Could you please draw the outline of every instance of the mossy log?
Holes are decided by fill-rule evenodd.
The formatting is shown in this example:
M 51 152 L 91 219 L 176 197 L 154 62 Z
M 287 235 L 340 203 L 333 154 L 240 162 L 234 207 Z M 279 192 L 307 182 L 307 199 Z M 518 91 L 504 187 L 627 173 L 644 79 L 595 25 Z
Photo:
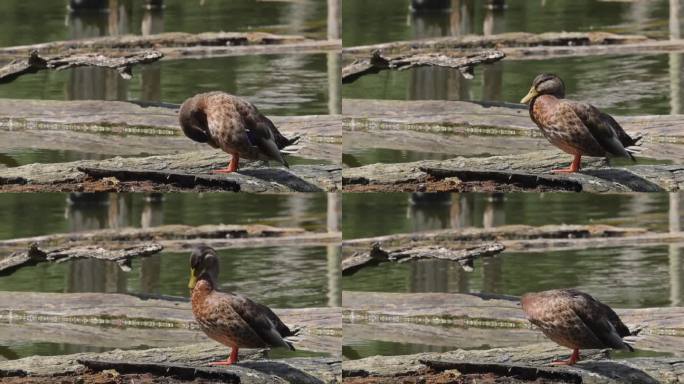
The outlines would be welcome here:
M 558 150 L 549 150 L 516 155 L 494 156 L 483 158 L 467 158 L 461 157 L 440 161 L 427 160 L 405 163 L 384 164 L 382 163 L 344 169 L 342 173 L 343 190 L 351 192 L 362 191 L 389 192 L 452 192 L 475 191 L 556 191 L 604 193 L 609 192 L 653 192 L 676 191 L 684 189 L 684 165 L 638 165 L 627 167 L 609 167 L 605 159 L 589 158 L 583 161 L 583 168 L 580 172 L 568 174 L 556 174 L 551 172 L 552 169 L 567 167 L 568 163 L 567 155 Z
M 29 247 L 34 243 L 44 247 L 84 246 L 101 245 L 121 246 L 152 241 L 164 247 L 166 251 L 174 252 L 187 250 L 198 243 L 208 244 L 218 249 L 292 245 L 303 246 L 324 245 L 332 243 L 338 243 L 341 239 L 341 232 L 310 232 L 300 228 L 278 227 L 257 224 L 245 225 L 208 225 L 194 226 L 177 224 L 143 228 L 128 228 L 106 229 L 68 233 L 60 233 L 22 238 L 0 240 L 0 251 L 9 252 Z
M 351 256 L 343 259 L 341 266 L 343 275 L 351 275 L 360 269 L 367 266 L 377 265 L 383 262 L 406 262 L 414 260 L 429 259 L 446 260 L 459 263 L 464 268 L 468 269 L 472 267 L 475 258 L 492 256 L 504 251 L 504 246 L 499 243 L 491 242 L 493 243 L 483 244 L 467 248 L 462 248 L 450 246 L 428 245 L 411 246 L 386 250 L 381 248 L 380 243 L 374 243 L 370 250 L 358 252 Z
M 405 70 L 416 67 L 431 66 L 451 68 L 457 69 L 467 78 L 473 78 L 473 69 L 476 65 L 492 63 L 503 59 L 505 55 L 501 51 L 490 50 L 466 55 L 458 52 L 452 52 L 441 54 L 429 53 L 388 57 L 384 56 L 378 51 L 374 51 L 369 58 L 356 60 L 342 69 L 342 83 L 350 83 L 362 76 L 369 74 L 374 74 L 384 70 Z
M 468 378 L 478 378 L 477 382 L 488 383 L 581 383 L 585 384 L 678 383 L 684 375 L 684 364 L 680 358 L 638 358 L 611 360 L 606 351 L 590 351 L 583 353 L 584 360 L 573 366 L 553 367 L 548 364 L 551 360 L 567 356 L 567 351 L 550 343 L 542 343 L 528 346 L 482 350 L 459 350 L 443 353 L 426 353 L 398 356 L 377 356 L 356 360 L 343 361 L 343 379 L 345 383 L 363 384 L 368 383 L 380 384 L 400 382 L 415 382 L 419 378 L 432 382 L 452 382 L 459 379 L 469 382 Z
M 130 53 L 116 57 L 99 54 L 91 53 L 69 54 L 60 56 L 46 57 L 41 57 L 36 51 L 32 51 L 26 60 L 16 60 L 0 68 L 0 84 L 10 82 L 22 75 L 50 69 L 59 70 L 86 66 L 116 69 L 122 77 L 126 79 L 130 79 L 132 75 L 132 66 L 146 64 L 154 62 L 164 57 L 160 52 L 154 51 L 147 51 Z
M 608 225 L 545 225 L 541 226 L 519 225 L 505 225 L 489 228 L 463 228 L 428 231 L 344 240 L 342 244 L 344 253 L 348 255 L 354 252 L 365 252 L 376 245 L 386 248 L 399 248 L 427 246 L 476 247 L 485 243 L 494 242 L 502 244 L 509 251 L 540 252 L 576 249 L 580 249 L 651 244 L 655 245 L 682 242 L 684 238 L 684 232 L 654 232 L 638 227 L 619 227 Z
M 95 153 L 118 155 L 143 155 L 170 154 L 207 148 L 192 141 L 184 136 L 178 122 L 178 105 L 165 103 L 163 107 L 142 103 L 92 100 L 70 101 L 9 99 L 0 99 L 0 126 L 1 148 L 25 148 L 30 142 L 32 147 L 50 149 L 72 149 L 81 151 L 85 148 Z M 295 156 L 340 163 L 342 125 L 340 115 L 315 116 L 269 116 L 286 137 L 302 136 L 295 148 Z
M 279 384 L 296 383 L 318 384 L 323 383 L 339 383 L 341 379 L 341 363 L 339 358 L 333 357 L 294 358 L 284 359 L 268 359 L 263 351 L 249 350 L 240 350 L 241 361 L 229 367 L 209 367 L 208 362 L 226 359 L 227 347 L 216 348 L 216 344 L 203 343 L 166 348 L 127 351 L 117 350 L 101 353 L 82 353 L 58 356 L 36 356 L 15 360 L 0 362 L 0 376 L 13 379 L 15 383 L 22 383 L 22 376 L 29 382 L 53 381 L 56 376 L 65 379 L 71 376 L 90 377 L 99 372 L 108 372 L 124 378 L 131 374 L 147 374 L 149 382 L 214 382 L 256 384 L 267 383 Z
M 87 258 L 113 262 L 117 263 L 122 270 L 129 271 L 131 266 L 131 259 L 138 257 L 147 257 L 160 252 L 163 248 L 160 244 L 148 243 L 117 249 L 107 249 L 100 246 L 76 246 L 47 249 L 40 249 L 37 244 L 33 243 L 28 250 L 13 253 L 6 257 L 0 259 L 0 276 L 10 274 L 22 267 L 36 265 L 43 262 L 65 262 L 70 260 Z
M 54 54 L 86 52 L 105 52 L 112 53 L 142 49 L 154 49 L 164 54 L 166 59 L 196 58 L 210 56 L 214 57 L 221 56 L 252 54 L 301 53 L 312 53 L 339 50 L 341 46 L 341 40 L 315 40 L 296 35 L 282 35 L 260 32 L 208 32 L 196 34 L 177 32 L 168 32 L 159 34 L 143 35 L 131 35 L 109 36 L 75 40 L 57 41 L 19 46 L 4 47 L 0 48 L 0 57 L 11 57 L 24 56 L 34 50 L 42 54 Z
M 0 335 L 4 335 L 10 340 L 22 340 L 22 335 L 33 334 L 28 340 L 60 342 L 108 347 L 129 348 L 139 348 L 143 346 L 163 346 L 178 345 L 179 341 L 194 342 L 208 341 L 195 323 L 188 299 L 175 297 L 158 298 L 120 294 L 79 293 L 0 292 L 0 325 Z M 341 310 L 337 308 L 298 308 L 294 309 L 274 309 L 277 315 L 289 326 L 302 329 L 294 344 L 297 349 L 339 355 L 342 332 Z M 216 345 L 215 351 L 222 350 L 226 354 L 226 348 Z
M 461 348 L 480 348 L 487 345 L 502 346 L 528 344 L 545 340 L 543 335 L 528 322 L 519 305 L 518 298 L 511 296 L 440 293 L 391 293 L 343 291 L 343 318 L 345 323 L 363 325 L 363 328 L 356 328 L 355 338 L 390 340 L 397 336 L 402 342 Z M 625 309 L 614 308 L 621 318 L 630 329 L 640 329 L 639 336 L 630 337 L 636 349 L 668 353 L 677 356 L 684 356 L 684 351 L 681 347 L 684 337 L 684 307 L 662 307 L 658 308 Z
M 191 191 L 275 192 L 307 192 L 336 191 L 341 189 L 341 167 L 337 165 L 294 165 L 289 168 L 272 168 L 250 164 L 243 166 L 239 171 L 228 174 L 212 174 L 211 170 L 225 167 L 227 156 L 221 151 L 205 150 L 174 155 L 154 156 L 139 158 L 123 158 L 117 157 L 105 160 L 83 160 L 65 163 L 33 164 L 12 168 L 0 169 L 0 190 L 7 191 L 115 192 L 132 191 Z
M 523 32 L 511 32 L 486 36 L 478 35 L 454 36 L 405 41 L 399 41 L 369 45 L 343 48 L 343 61 L 349 62 L 362 57 L 366 57 L 376 50 L 385 55 L 400 55 L 426 53 L 437 53 L 457 50 L 466 53 L 484 49 L 496 49 L 502 51 L 509 60 L 541 59 L 553 57 L 577 56 L 603 54 L 641 54 L 645 52 L 663 52 L 680 51 L 684 49 L 684 40 L 679 39 L 671 40 L 655 40 L 639 35 L 622 35 L 598 31 L 594 32 L 550 32 L 539 34 Z

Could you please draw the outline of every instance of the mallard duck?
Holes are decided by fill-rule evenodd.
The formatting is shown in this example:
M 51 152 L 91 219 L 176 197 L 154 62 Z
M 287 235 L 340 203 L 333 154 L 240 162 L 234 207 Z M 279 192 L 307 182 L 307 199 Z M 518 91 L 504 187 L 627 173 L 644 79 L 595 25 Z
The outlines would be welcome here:
M 633 351 L 632 347 L 621 339 L 632 334 L 613 310 L 588 294 L 572 289 L 558 289 L 522 295 L 521 299 L 522 309 L 527 315 L 530 322 L 540 328 L 545 335 L 558 344 L 574 350 L 569 359 L 551 362 L 557 365 L 574 365 L 580 358 L 579 349 L 597 349 L 610 348 Z
M 192 310 L 195 318 L 201 330 L 212 339 L 232 348 L 228 360 L 209 363 L 213 365 L 230 365 L 238 361 L 238 348 L 256 348 L 281 347 L 294 350 L 292 343 L 285 338 L 296 335 L 298 331 L 291 331 L 267 306 L 257 303 L 242 295 L 226 292 L 220 292 L 216 290 L 219 270 L 219 262 L 217 254 L 213 248 L 203 245 L 192 250 L 190 262 L 191 268 L 190 278 L 188 286 L 192 291 Z
M 279 150 L 298 142 L 299 136 L 287 140 L 269 119 L 259 112 L 255 106 L 249 102 L 236 96 L 219 91 L 199 94 L 188 99 L 181 105 L 179 117 L 180 124 L 185 135 L 196 142 L 205 143 L 231 154 L 230 162 L 227 168 L 212 171 L 218 173 L 230 173 L 238 170 L 240 157 L 254 160 L 277 161 L 286 167 L 290 167 Z
M 574 160 L 568 168 L 555 170 L 551 172 L 576 172 L 580 169 L 581 155 L 601 157 L 614 156 L 631 158 L 634 162 L 633 150 L 628 148 L 637 144 L 642 136 L 631 138 L 612 117 L 589 104 L 564 99 L 565 95 L 565 89 L 563 81 L 557 76 L 550 74 L 540 74 L 534 79 L 533 84 L 528 93 L 520 102 L 529 104 L 529 111 L 531 118 L 540 129 L 545 137 L 554 145 L 567 153 L 574 155 Z

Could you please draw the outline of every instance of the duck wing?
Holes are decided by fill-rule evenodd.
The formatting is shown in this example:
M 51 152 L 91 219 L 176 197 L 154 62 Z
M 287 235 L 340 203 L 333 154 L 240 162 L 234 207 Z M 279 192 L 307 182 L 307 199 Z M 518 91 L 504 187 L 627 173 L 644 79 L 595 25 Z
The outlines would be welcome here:
M 291 139 L 289 139 L 282 135 L 273 122 L 269 119 L 263 115 L 260 115 L 260 124 L 266 125 L 271 132 L 277 145 L 278 149 L 282 149 L 286 147 L 294 144 L 298 142 L 301 136 L 296 136 Z
M 293 345 L 284 338 L 294 336 L 298 333 L 290 330 L 280 319 L 277 315 L 266 306 L 255 302 L 243 295 L 225 293 L 231 297 L 230 304 L 232 308 L 251 328 L 260 337 L 271 346 L 278 347 L 284 347 L 294 351 Z
M 625 148 L 627 147 L 636 144 L 636 141 L 626 134 L 620 125 L 611 117 L 590 104 L 570 101 L 564 102 L 571 108 L 586 127 L 594 138 L 606 152 L 616 156 L 627 157 L 634 160 L 634 156 Z
M 569 303 L 574 312 L 593 333 L 606 346 L 617 349 L 626 349 L 633 351 L 632 347 L 623 341 L 622 337 L 630 335 L 630 331 L 622 322 L 619 317 L 611 308 L 595 299 L 588 294 L 571 289 L 566 291 L 570 296 Z

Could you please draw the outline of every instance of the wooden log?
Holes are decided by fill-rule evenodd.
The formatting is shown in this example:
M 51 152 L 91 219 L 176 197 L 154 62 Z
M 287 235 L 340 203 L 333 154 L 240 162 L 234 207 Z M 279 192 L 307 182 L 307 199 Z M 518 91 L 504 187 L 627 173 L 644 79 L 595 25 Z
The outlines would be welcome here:
M 369 74 L 374 74 L 384 70 L 405 70 L 416 67 L 431 66 L 444 67 L 458 69 L 465 78 L 473 79 L 473 69 L 476 65 L 492 63 L 503 59 L 505 55 L 501 51 L 492 50 L 466 55 L 458 52 L 440 53 L 426 53 L 389 57 L 384 56 L 377 50 L 372 52 L 370 58 L 366 59 L 358 59 L 346 66 L 342 70 L 342 83 L 351 83 L 360 77 Z
M 516 155 L 494 156 L 483 158 L 467 158 L 459 157 L 442 161 L 426 160 L 406 163 L 384 164 L 376 164 L 344 169 L 342 173 L 343 190 L 350 192 L 368 191 L 385 192 L 439 192 L 544 191 L 566 191 L 602 193 L 607 192 L 652 192 L 675 191 L 684 188 L 684 168 L 680 165 L 643 165 L 615 168 L 608 167 L 604 159 L 592 158 L 585 160 L 583 171 L 570 174 L 553 174 L 550 170 L 567 166 L 567 155 L 558 150 L 550 150 Z
M 606 54 L 637 54 L 661 52 L 674 52 L 684 50 L 684 40 L 680 39 L 664 40 L 655 40 L 639 35 L 621 35 L 598 31 L 594 32 L 550 32 L 539 34 L 520 32 L 513 32 L 484 36 L 480 35 L 452 36 L 406 41 L 398 41 L 386 43 L 343 48 L 343 58 L 347 63 L 359 58 L 366 57 L 376 50 L 385 55 L 417 54 L 429 52 L 434 53 L 447 52 L 457 50 L 468 53 L 483 49 L 496 49 L 502 51 L 509 60 L 546 59 L 553 57 L 561 57 Z
M 507 251 L 526 252 L 537 252 L 560 251 L 596 248 L 659 245 L 684 242 L 684 232 L 650 232 L 643 228 L 623 228 L 606 225 L 547 225 L 539 227 L 520 225 L 506 225 L 501 227 L 487 228 L 465 228 L 392 235 L 346 240 L 342 243 L 344 255 L 350 255 L 355 252 L 363 254 L 364 250 L 377 244 L 386 247 L 418 247 L 427 245 L 436 246 L 441 245 L 455 247 L 475 247 L 494 241 L 504 246 Z
M 475 380 L 479 382 L 493 381 L 511 383 L 560 383 L 609 384 L 626 383 L 673 383 L 684 374 L 684 366 L 678 358 L 653 358 L 646 357 L 615 360 L 610 359 L 607 352 L 599 351 L 588 351 L 583 354 L 584 361 L 574 366 L 553 367 L 548 364 L 553 359 L 567 356 L 567 351 L 549 343 L 528 346 L 482 350 L 459 350 L 443 353 L 426 353 L 398 356 L 377 356 L 356 360 L 348 360 L 343 363 L 343 372 L 344 382 L 358 384 L 372 383 L 381 384 L 399 382 L 412 382 L 420 378 L 429 382 L 449 382 L 458 378 L 466 381 Z
M 341 40 L 314 40 L 295 35 L 281 35 L 259 32 L 238 33 L 234 32 L 208 32 L 196 34 L 177 32 L 169 32 L 160 34 L 108 36 L 77 40 L 57 41 L 35 44 L 0 48 L 0 56 L 9 57 L 24 56 L 35 50 L 42 54 L 52 54 L 68 52 L 107 52 L 112 53 L 137 49 L 154 49 L 164 54 L 167 59 L 194 58 L 209 56 L 224 56 L 240 54 L 284 53 L 293 51 L 313 53 L 341 49 Z
M 492 295 L 455 294 L 451 293 L 396 293 L 343 291 L 343 318 L 345 322 L 376 323 L 414 323 L 437 326 L 453 326 L 483 328 L 489 327 L 514 329 L 519 328 L 527 329 L 531 327 L 520 307 L 518 298 L 509 296 L 503 298 Z M 640 335 L 663 335 L 684 337 L 684 307 L 661 307 L 657 308 L 623 309 L 614 308 L 625 324 L 631 329 L 641 329 Z M 635 343 L 638 349 L 638 337 Z
M 15 339 L 29 330 L 40 330 L 39 335 L 51 335 L 48 339 L 57 342 L 79 334 L 84 338 L 83 343 L 113 347 L 134 348 L 142 345 L 167 346 L 184 337 L 193 342 L 207 341 L 195 322 L 188 299 L 175 297 L 163 299 L 149 297 L 120 294 L 80 293 L 0 292 L 0 322 L 9 324 L 0 331 L 10 334 L 9 340 Z M 297 349 L 322 352 L 339 356 L 342 331 L 341 312 L 339 308 L 298 308 L 294 309 L 274 309 L 275 313 L 289 326 L 302 329 L 294 344 Z M 126 337 L 125 329 L 131 329 L 130 335 L 139 335 L 140 339 L 121 340 L 117 336 Z M 150 330 L 150 335 L 144 335 L 144 330 Z M 77 338 L 68 342 L 78 344 Z M 225 347 L 220 347 L 225 355 Z
M 241 350 L 241 361 L 229 367 L 209 367 L 208 362 L 226 359 L 227 347 L 215 348 L 216 344 L 194 344 L 174 347 L 127 351 L 117 350 L 101 353 L 82 353 L 58 356 L 35 356 L 16 360 L 0 362 L 0 376 L 11 377 L 14 382 L 22 383 L 22 377 L 26 377 L 26 383 L 52 379 L 56 376 L 65 377 L 98 377 L 93 373 L 112 370 L 124 381 L 128 374 L 147 373 L 147 378 L 134 377 L 136 382 L 182 382 L 202 380 L 252 384 L 263 383 L 332 383 L 341 382 L 341 361 L 336 357 L 293 358 L 283 359 L 266 359 L 264 351 L 248 350 Z
M 356 253 L 350 257 L 344 259 L 341 266 L 343 275 L 352 275 L 363 267 L 377 265 L 384 262 L 406 262 L 414 260 L 427 259 L 435 259 L 452 261 L 460 264 L 465 270 L 472 270 L 473 259 L 480 257 L 489 257 L 498 254 L 504 250 L 504 246 L 499 243 L 490 243 L 463 249 L 457 247 L 430 245 L 416 246 L 412 246 L 386 250 L 382 249 L 379 243 L 374 243 L 370 250 Z
M 55 148 L 53 141 L 61 148 L 68 146 L 81 151 L 85 148 L 91 148 L 99 153 L 112 154 L 166 154 L 207 148 L 188 139 L 183 135 L 178 122 L 178 105 L 166 104 L 162 107 L 147 104 L 117 101 L 97 101 L 93 100 L 71 101 L 9 99 L 1 99 L 0 104 L 0 131 L 8 131 L 3 138 L 14 141 L 13 147 L 8 147 L 5 140 L 0 145 L 6 148 L 24 148 L 27 142 L 35 143 L 39 148 Z M 301 136 L 300 140 L 294 148 L 296 156 L 327 161 L 334 163 L 340 163 L 342 125 L 340 116 L 327 115 L 323 116 L 269 116 L 286 137 Z
M 116 69 L 124 79 L 130 79 L 132 75 L 132 66 L 152 63 L 162 58 L 163 54 L 156 51 L 147 51 L 131 53 L 121 56 L 115 57 L 92 53 L 69 54 L 51 57 L 43 57 L 39 55 L 37 51 L 31 51 L 26 60 L 16 60 L 0 68 L 0 84 L 10 82 L 22 75 L 49 69 L 62 70 L 78 67 L 89 66 Z
M 115 158 L 104 160 L 83 160 L 66 163 L 40 164 L 32 164 L 0 170 L 0 191 L 76 191 L 80 192 L 131 191 L 233 191 L 252 192 L 335 191 L 341 189 L 341 167 L 337 165 L 294 165 L 289 168 L 266 168 L 255 163 L 245 165 L 240 171 L 228 174 L 213 174 L 209 171 L 225 166 L 226 156 L 223 152 L 208 150 L 173 155 L 155 156 L 139 158 Z
M 41 249 L 34 242 L 27 251 L 16 252 L 4 258 L 0 259 L 0 276 L 8 275 L 20 268 L 26 266 L 32 266 L 44 262 L 64 262 L 76 259 L 89 258 L 113 262 L 117 263 L 122 270 L 129 271 L 131 267 L 131 259 L 138 257 L 148 257 L 157 253 L 163 249 L 162 245 L 151 243 L 147 243 L 119 249 L 106 249 L 99 246 L 83 246 L 67 247 L 48 249 Z
M 388 131 L 408 131 L 464 134 L 468 135 L 524 137 L 542 138 L 543 136 L 531 119 L 525 105 L 508 103 L 478 103 L 462 101 L 422 100 L 410 101 L 384 100 L 343 99 L 343 109 L 345 118 L 343 127 L 345 131 L 370 130 L 388 135 Z M 653 115 L 649 116 L 614 116 L 628 134 L 644 133 L 645 147 L 649 143 L 684 144 L 684 115 Z

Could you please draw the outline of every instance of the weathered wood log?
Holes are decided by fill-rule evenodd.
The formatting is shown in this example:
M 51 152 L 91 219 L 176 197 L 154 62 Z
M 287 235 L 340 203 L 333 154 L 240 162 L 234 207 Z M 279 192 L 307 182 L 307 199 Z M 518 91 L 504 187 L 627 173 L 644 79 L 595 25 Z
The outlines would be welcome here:
M 141 103 L 114 101 L 75 101 L 0 99 L 0 130 L 9 131 L 0 145 L 6 148 L 25 148 L 28 141 L 40 148 L 62 149 L 69 147 L 81 151 L 85 148 L 92 148 L 93 152 L 108 154 L 166 154 L 189 150 L 197 150 L 207 148 L 186 138 L 181 131 L 178 121 L 178 105 L 168 104 L 164 107 L 152 106 Z M 324 116 L 269 116 L 286 137 L 302 136 L 295 147 L 297 156 L 312 159 L 319 159 L 335 163 L 340 163 L 342 125 L 340 116 L 328 115 Z M 6 147 L 12 139 L 14 147 Z M 109 133 L 104 137 L 101 133 Z
M 376 323 L 415 323 L 428 325 L 474 327 L 493 327 L 514 329 L 519 328 L 527 329 L 531 327 L 519 305 L 516 297 L 495 298 L 497 296 L 443 293 L 392 293 L 343 291 L 343 318 L 345 322 Z M 641 329 L 640 335 L 664 335 L 684 337 L 684 307 L 660 307 L 656 308 L 626 309 L 614 308 L 625 324 L 631 329 Z
M 463 268 L 467 270 L 472 268 L 473 259 L 480 257 L 489 257 L 498 254 L 504 250 L 504 246 L 499 243 L 490 243 L 463 249 L 459 247 L 430 245 L 416 246 L 406 247 L 386 250 L 382 249 L 379 243 L 374 243 L 369 251 L 358 252 L 351 256 L 344 259 L 341 266 L 343 275 L 352 275 L 363 267 L 377 265 L 383 262 L 406 262 L 414 260 L 427 259 L 435 259 L 453 261 L 459 263 Z
M 84 246 L 66 247 L 50 249 L 41 249 L 34 242 L 27 251 L 16 252 L 4 258 L 0 259 L 0 276 L 8 275 L 20 268 L 26 266 L 32 266 L 44 262 L 64 262 L 76 259 L 88 258 L 106 261 L 116 262 L 122 270 L 129 271 L 131 266 L 131 259 L 138 257 L 147 257 L 160 252 L 163 248 L 160 244 L 147 243 L 120 249 L 106 249 L 99 246 Z
M 383 247 L 414 247 L 427 246 L 476 247 L 482 244 L 494 241 L 503 245 L 507 251 L 530 252 L 541 252 L 595 248 L 658 245 L 684 241 L 684 232 L 650 232 L 643 228 L 623 228 L 606 225 L 547 225 L 539 227 L 523 225 L 506 225 L 492 228 L 465 228 L 390 235 L 367 238 L 345 240 L 342 244 L 344 254 L 349 255 L 355 252 L 362 253 L 368 248 L 378 244 Z
M 225 166 L 226 156 L 223 152 L 207 150 L 174 155 L 154 156 L 139 158 L 114 158 L 106 160 L 83 160 L 66 163 L 34 164 L 0 170 L 0 190 L 9 191 L 77 191 L 82 192 L 127 191 L 178 191 L 182 190 L 209 191 L 220 191 L 224 190 L 250 192 L 335 191 L 341 189 L 341 167 L 337 165 L 294 165 L 289 168 L 264 168 L 263 166 L 247 164 L 237 172 L 219 175 L 210 173 L 214 169 Z
M 135 243 L 152 241 L 163 246 L 166 251 L 176 252 L 186 250 L 199 243 L 208 244 L 217 249 L 295 245 L 307 246 L 324 245 L 341 241 L 341 232 L 314 233 L 300 228 L 286 228 L 263 225 L 197 225 L 196 226 L 182 225 L 168 225 L 146 228 L 128 228 L 106 229 L 68 233 L 61 233 L 23 238 L 0 240 L 0 251 L 9 252 L 28 247 L 35 243 L 43 247 L 55 247 L 105 245 L 114 247 L 129 246 Z
M 459 157 L 442 161 L 425 160 L 407 163 L 383 164 L 376 164 L 344 169 L 342 173 L 343 190 L 351 192 L 358 191 L 448 192 L 465 191 L 580 191 L 597 193 L 608 192 L 651 192 L 676 191 L 684 188 L 684 165 L 638 165 L 622 168 L 606 167 L 606 160 L 597 158 L 587 159 L 581 172 L 569 174 L 552 174 L 550 170 L 567 166 L 567 155 L 558 150 L 550 150 L 517 155 L 495 156 L 484 158 L 467 158 Z
M 117 57 L 91 53 L 69 54 L 51 57 L 43 57 L 39 55 L 37 51 L 31 51 L 26 60 L 16 60 L 0 68 L 0 84 L 10 82 L 22 75 L 29 74 L 48 69 L 61 70 L 78 67 L 89 66 L 107 68 L 117 70 L 124 79 L 130 79 L 132 75 L 132 66 L 152 63 L 162 58 L 163 54 L 156 51 L 147 51 L 132 53 Z
M 374 74 L 384 70 L 405 70 L 416 67 L 431 66 L 444 67 L 458 69 L 464 77 L 471 79 L 473 76 L 473 69 L 476 65 L 492 63 L 503 59 L 505 55 L 501 51 L 490 50 L 466 55 L 458 52 L 440 53 L 426 53 L 388 57 L 384 56 L 378 51 L 373 51 L 369 59 L 358 59 L 346 66 L 342 70 L 342 83 L 351 83 L 360 77 L 369 74 Z
M 641 35 L 621 35 L 604 32 L 552 32 L 537 34 L 522 32 L 511 32 L 486 36 L 479 35 L 453 36 L 406 41 L 400 41 L 378 44 L 343 48 L 343 59 L 347 62 L 366 56 L 377 50 L 386 55 L 395 55 L 414 54 L 430 52 L 435 53 L 458 50 L 462 52 L 471 52 L 483 49 L 496 49 L 502 51 L 509 60 L 546 58 L 551 57 L 576 56 L 598 54 L 621 54 L 651 52 L 667 52 L 684 50 L 684 40 L 653 40 Z
M 165 382 L 169 380 L 190 381 L 197 379 L 210 379 L 212 383 L 217 380 L 229 383 L 335 383 L 341 381 L 341 361 L 336 357 L 295 358 L 267 360 L 263 351 L 241 350 L 241 361 L 229 367 L 216 368 L 207 366 L 209 362 L 225 359 L 227 348 L 205 343 L 166 348 L 127 351 L 117 350 L 101 353 L 82 353 L 58 356 L 35 356 L 16 360 L 0 362 L 0 376 L 13 378 L 17 384 L 21 382 L 19 377 L 25 376 L 33 382 L 52 379 L 56 376 L 85 375 L 90 378 L 94 372 L 113 370 L 122 376 L 134 373 L 149 373 L 152 377 Z
M 64 342 L 74 335 L 84 335 L 82 343 L 77 336 L 68 343 L 127 348 L 145 346 L 168 346 L 179 340 L 198 342 L 207 340 L 194 321 L 190 304 L 186 298 L 161 299 L 120 294 L 78 293 L 0 292 L 0 322 L 9 324 L 0 328 L 0 334 L 9 335 L 8 339 L 13 340 L 38 329 L 42 338 L 56 342 Z M 297 349 L 323 352 L 339 356 L 342 331 L 341 309 L 337 308 L 299 308 L 295 309 L 274 309 L 277 315 L 289 326 L 302 329 L 294 344 Z M 135 334 L 139 339 L 124 339 Z M 225 355 L 225 348 L 217 345 L 215 349 L 223 349 Z M 151 334 L 145 335 L 143 330 L 149 330 Z M 127 330 L 131 330 L 127 337 Z
M 409 101 L 387 100 L 343 99 L 344 130 L 355 131 L 364 130 L 383 131 L 386 136 L 388 131 L 408 131 L 454 133 L 471 135 L 544 137 L 532 121 L 525 105 L 506 103 L 480 103 L 460 101 L 424 100 Z M 656 115 L 654 116 L 616 116 L 615 118 L 629 134 L 644 133 L 646 143 L 661 143 L 684 144 L 684 115 Z
M 342 364 L 344 382 L 358 384 L 367 383 L 382 384 L 400 381 L 412 382 L 420 377 L 424 380 L 439 382 L 448 382 L 457 378 L 487 380 L 509 383 L 526 383 L 532 381 L 539 383 L 583 383 L 587 384 L 648 383 L 676 383 L 678 377 L 684 376 L 684 365 L 679 358 L 633 358 L 621 360 L 610 360 L 606 351 L 590 351 L 583 353 L 584 361 L 574 366 L 552 367 L 548 364 L 552 359 L 568 355 L 566 351 L 548 342 L 529 346 L 483 350 L 459 350 L 443 353 L 426 353 L 398 356 L 378 356 L 355 360 L 347 360 Z
M 35 50 L 42 54 L 51 54 L 67 52 L 105 52 L 128 51 L 135 49 L 154 49 L 163 53 L 167 59 L 194 58 L 210 55 L 215 57 L 240 54 L 300 52 L 323 52 L 333 50 L 339 50 L 341 46 L 341 40 L 327 40 L 321 41 L 308 39 L 302 36 L 292 35 L 281 35 L 259 32 L 238 33 L 234 32 L 208 32 L 196 34 L 177 32 L 143 35 L 136 35 L 109 36 L 75 40 L 59 41 L 27 45 L 0 48 L 0 56 L 9 57 L 25 55 Z

